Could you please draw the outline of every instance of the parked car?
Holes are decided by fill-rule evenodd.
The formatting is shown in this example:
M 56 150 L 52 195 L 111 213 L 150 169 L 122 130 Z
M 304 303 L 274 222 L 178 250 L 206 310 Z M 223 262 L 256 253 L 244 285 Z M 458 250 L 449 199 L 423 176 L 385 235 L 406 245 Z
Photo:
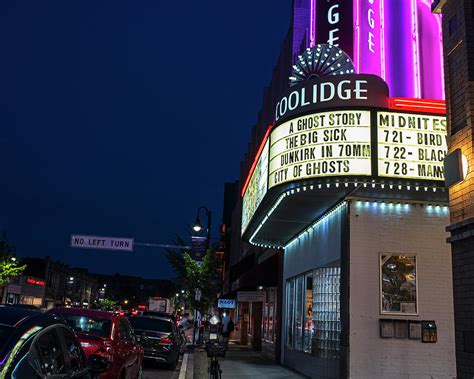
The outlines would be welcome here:
M 155 317 L 164 318 L 168 318 L 172 320 L 176 323 L 176 316 L 173 314 L 168 313 L 164 312 L 154 311 L 148 311 L 150 310 L 141 312 L 141 315 L 144 316 Z
M 145 353 L 144 358 L 150 360 L 167 364 L 170 369 L 175 369 L 179 358 L 181 343 L 179 331 L 174 321 L 168 318 L 164 318 L 147 316 L 130 316 L 129 320 L 134 330 L 138 340 L 143 345 Z
M 48 311 L 48 312 L 56 315 L 75 331 L 87 357 L 94 355 L 98 355 L 106 358 L 110 363 L 109 369 L 101 375 L 102 379 L 130 379 L 140 378 L 142 374 L 142 364 L 144 352 L 143 348 L 138 342 L 127 318 L 117 313 L 94 310 L 74 308 L 55 308 Z
M 0 306 L 0 378 L 10 379 L 15 378 L 19 379 L 62 378 L 90 379 L 107 370 L 109 362 L 98 356 L 92 356 L 88 364 L 84 351 L 72 330 L 51 314 L 45 314 L 37 311 L 13 307 Z

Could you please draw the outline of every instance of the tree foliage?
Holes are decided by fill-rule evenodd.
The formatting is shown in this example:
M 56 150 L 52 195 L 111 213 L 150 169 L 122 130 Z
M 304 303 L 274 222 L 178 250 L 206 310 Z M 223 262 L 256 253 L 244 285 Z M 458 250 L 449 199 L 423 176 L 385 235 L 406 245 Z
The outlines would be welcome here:
M 183 253 L 183 251 L 181 250 L 166 249 L 166 257 L 170 265 L 177 275 L 179 279 L 185 279 L 186 275 L 185 263 Z M 176 237 L 173 243 L 178 246 L 186 246 L 186 244 L 180 236 L 176 236 Z
M 200 307 L 201 311 L 205 311 L 210 308 L 215 301 L 219 287 L 219 282 L 217 274 L 217 265 L 214 251 L 211 249 L 207 251 L 202 262 L 195 261 L 188 253 L 184 253 L 183 257 L 185 266 L 185 279 L 187 287 L 186 296 L 186 301 L 190 304 L 194 304 L 195 300 L 194 299 L 196 288 L 200 288 L 201 292 Z
M 166 249 L 166 257 L 170 265 L 176 273 L 185 290 L 185 300 L 188 309 L 194 309 L 195 305 L 195 291 L 198 287 L 201 291 L 201 298 L 199 307 L 202 311 L 206 311 L 215 301 L 219 288 L 219 281 L 217 271 L 217 264 L 215 256 L 215 251 L 211 248 L 207 252 L 202 261 L 198 262 L 193 259 L 188 252 Z M 174 243 L 180 246 L 187 246 L 182 237 L 176 236 Z
M 110 311 L 114 309 L 114 308 L 117 304 L 117 302 L 109 298 L 104 298 L 106 299 L 99 300 L 98 305 L 100 310 L 106 311 Z
M 12 278 L 19 277 L 26 268 L 26 265 L 22 265 L 19 259 L 13 256 L 14 249 L 3 241 L 0 241 L 0 286 L 6 286 Z

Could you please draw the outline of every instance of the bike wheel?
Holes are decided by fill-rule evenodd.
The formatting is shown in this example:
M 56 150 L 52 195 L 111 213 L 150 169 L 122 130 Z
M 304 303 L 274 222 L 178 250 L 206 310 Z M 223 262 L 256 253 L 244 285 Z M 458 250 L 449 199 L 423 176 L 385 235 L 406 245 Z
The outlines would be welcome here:
M 212 359 L 209 369 L 209 379 L 221 379 L 221 372 L 220 367 L 217 361 L 217 360 Z

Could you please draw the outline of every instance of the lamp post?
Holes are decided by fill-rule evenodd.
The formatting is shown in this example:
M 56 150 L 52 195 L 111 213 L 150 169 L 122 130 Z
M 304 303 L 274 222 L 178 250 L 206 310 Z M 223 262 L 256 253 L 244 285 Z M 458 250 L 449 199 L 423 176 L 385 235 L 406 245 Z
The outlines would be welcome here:
M 209 249 L 210 244 L 211 228 L 211 211 L 205 206 L 200 206 L 197 211 L 196 219 L 193 228 L 194 232 L 200 232 L 202 229 L 200 218 L 200 210 L 204 210 L 207 217 L 207 225 L 206 248 L 206 253 Z M 197 319 L 199 314 L 199 302 L 201 291 L 197 287 L 195 290 L 195 310 L 194 325 L 195 327 L 193 331 L 193 346 L 195 346 L 196 333 L 196 329 L 200 326 Z M 199 296 L 196 295 L 199 291 Z M 198 338 L 199 341 L 199 335 Z
M 207 231 L 206 250 L 210 249 L 209 248 L 211 231 L 211 212 L 208 208 L 204 206 L 200 206 L 197 211 L 196 219 L 194 224 L 193 229 L 196 232 L 200 232 L 202 229 L 202 227 L 199 216 L 202 209 L 204 210 L 207 217 Z

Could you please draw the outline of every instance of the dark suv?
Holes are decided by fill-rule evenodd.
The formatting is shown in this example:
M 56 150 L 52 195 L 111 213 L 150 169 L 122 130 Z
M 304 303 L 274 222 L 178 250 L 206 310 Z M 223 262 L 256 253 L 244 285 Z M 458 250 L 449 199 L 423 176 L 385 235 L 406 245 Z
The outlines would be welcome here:
M 144 359 L 153 360 L 153 361 L 166 363 L 172 369 L 176 368 L 179 356 L 181 341 L 178 329 L 175 323 L 169 318 L 165 318 L 146 316 L 130 316 L 129 320 L 133 328 L 138 341 L 144 348 Z
M 176 323 L 176 318 L 174 314 L 166 313 L 167 312 L 151 311 L 144 311 L 140 314 L 143 316 L 154 317 L 169 319 Z

